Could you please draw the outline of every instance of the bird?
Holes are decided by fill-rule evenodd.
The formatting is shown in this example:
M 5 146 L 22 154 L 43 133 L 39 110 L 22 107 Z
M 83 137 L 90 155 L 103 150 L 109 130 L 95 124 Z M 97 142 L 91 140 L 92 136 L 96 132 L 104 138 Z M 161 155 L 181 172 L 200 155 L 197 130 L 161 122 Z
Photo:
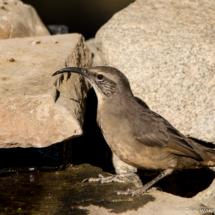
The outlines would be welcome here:
M 74 67 L 69 67 L 61 69 L 54 73 L 53 76 L 63 73 L 77 73 L 85 77 L 90 83 L 94 89 L 98 100 L 97 113 L 97 122 L 104 137 L 111 150 L 124 162 L 134 167 L 145 170 L 152 170 L 161 171 L 158 176 L 138 189 L 122 191 L 116 191 L 118 195 L 127 195 L 136 196 L 148 192 L 153 191 L 153 185 L 166 176 L 171 174 L 174 170 L 193 169 L 215 166 L 215 153 L 214 149 L 200 144 L 182 134 L 175 128 L 163 117 L 149 109 L 147 105 L 143 105 L 137 100 L 133 94 L 127 77 L 120 71 L 114 67 L 106 66 L 97 66 L 85 69 Z M 134 175 L 134 173 L 120 174 L 107 177 L 99 176 L 100 178 L 85 179 L 84 181 L 100 181 L 104 183 L 113 181 L 122 182 L 122 177 L 129 177 Z

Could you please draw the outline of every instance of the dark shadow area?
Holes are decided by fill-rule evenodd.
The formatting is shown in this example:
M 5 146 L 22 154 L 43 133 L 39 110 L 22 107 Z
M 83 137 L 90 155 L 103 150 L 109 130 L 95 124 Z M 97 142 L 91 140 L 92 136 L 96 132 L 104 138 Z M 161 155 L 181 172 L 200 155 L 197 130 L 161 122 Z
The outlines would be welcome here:
M 215 148 L 215 145 L 214 144 L 210 142 L 206 142 L 195 138 L 193 137 L 189 137 L 189 138 L 198 143 L 207 147 L 211 148 Z
M 170 193 L 178 196 L 190 198 L 196 195 L 210 186 L 215 177 L 215 172 L 211 170 L 208 168 L 204 168 L 200 169 L 190 169 L 172 172 L 174 173 L 162 179 L 153 186 L 158 187 L 164 192 Z M 150 171 L 138 170 L 138 174 L 140 177 L 143 184 L 143 185 L 154 179 L 160 172 L 152 171 Z
M 29 148 L 22 148 L 20 147 L 16 148 L 12 148 L 0 149 L 0 175 L 11 173 L 21 172 L 38 171 L 48 171 L 61 170 L 67 167 L 71 162 L 71 141 L 66 141 L 66 142 L 55 144 L 48 147 L 40 148 L 35 148 L 31 147 Z
M 56 89 L 56 95 L 55 102 L 59 99 L 60 95 L 60 91 Z
M 103 25 L 117 12 L 128 6 L 131 3 L 135 0 L 104 0 L 106 1 L 98 0 L 80 0 L 76 1 L 64 0 L 65 1 L 57 0 L 36 0 L 38 1 L 32 0 L 23 0 L 23 2 L 27 4 L 31 4 L 37 11 L 40 17 L 45 25 L 65 25 L 69 27 L 69 33 L 75 33 L 75 32 L 83 34 L 86 39 L 88 39 L 95 36 L 96 33 L 102 25 Z M 63 29 L 59 31 L 65 31 Z
M 84 121 L 83 132 L 84 130 L 84 135 L 80 137 L 72 139 L 72 162 L 74 165 L 86 163 L 99 167 L 106 171 L 113 173 L 115 172 L 112 162 L 112 155 L 111 151 L 104 138 L 96 121 L 97 113 L 97 98 L 95 93 L 93 89 L 91 89 L 88 93 L 88 95 L 86 101 L 86 111 Z

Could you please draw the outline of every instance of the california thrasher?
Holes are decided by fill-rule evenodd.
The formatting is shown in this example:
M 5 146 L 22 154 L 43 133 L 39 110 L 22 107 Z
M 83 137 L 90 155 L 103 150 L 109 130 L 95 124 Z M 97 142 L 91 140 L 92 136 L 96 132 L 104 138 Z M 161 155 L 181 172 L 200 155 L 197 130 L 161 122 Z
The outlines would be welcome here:
M 71 67 L 62 69 L 54 73 L 53 76 L 61 73 L 70 72 L 81 74 L 88 79 L 95 91 L 98 99 L 97 122 L 106 141 L 114 153 L 123 161 L 128 164 L 141 169 L 158 170 L 163 171 L 155 179 L 146 184 L 141 188 L 136 190 L 118 191 L 117 194 L 128 194 L 133 196 L 141 194 L 150 190 L 151 186 L 164 177 L 170 174 L 175 170 L 182 169 L 189 169 L 215 166 L 215 151 L 192 140 L 182 134 L 176 129 L 166 120 L 156 113 L 138 103 L 131 90 L 129 82 L 125 75 L 115 68 L 102 66 L 86 69 Z M 107 182 L 114 181 L 123 182 L 120 178 L 127 175 L 125 174 L 111 176 L 106 178 L 102 176 L 98 179 L 95 178 L 83 180 Z M 133 173 L 127 176 L 135 175 Z

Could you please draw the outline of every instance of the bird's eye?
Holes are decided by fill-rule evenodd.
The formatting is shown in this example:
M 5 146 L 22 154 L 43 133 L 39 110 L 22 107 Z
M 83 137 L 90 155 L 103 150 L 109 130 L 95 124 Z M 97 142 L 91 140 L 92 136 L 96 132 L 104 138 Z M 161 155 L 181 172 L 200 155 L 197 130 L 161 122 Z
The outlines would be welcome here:
M 101 74 L 100 74 L 96 76 L 98 77 L 97 78 L 100 80 L 101 80 L 105 77 Z

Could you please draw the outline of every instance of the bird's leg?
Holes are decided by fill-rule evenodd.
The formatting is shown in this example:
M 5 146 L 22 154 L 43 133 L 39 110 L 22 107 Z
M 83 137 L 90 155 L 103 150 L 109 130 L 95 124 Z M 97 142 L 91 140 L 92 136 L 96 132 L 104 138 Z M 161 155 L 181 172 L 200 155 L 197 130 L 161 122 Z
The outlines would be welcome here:
M 111 176 L 105 177 L 101 174 L 99 174 L 99 178 L 88 178 L 83 180 L 82 183 L 87 182 L 85 181 L 94 182 L 103 183 L 116 182 L 125 183 L 125 181 L 120 178 L 122 178 L 136 176 L 136 174 L 134 173 L 127 173 L 123 174 L 116 174 Z
M 151 192 L 158 189 L 153 188 L 155 187 L 149 188 L 156 183 L 161 179 L 170 174 L 173 172 L 173 169 L 168 169 L 166 170 L 165 170 L 154 179 L 149 182 L 139 189 L 135 190 L 131 190 L 129 189 L 126 191 L 117 191 L 115 192 L 119 195 L 129 195 L 133 196 L 140 195 L 146 192 Z

